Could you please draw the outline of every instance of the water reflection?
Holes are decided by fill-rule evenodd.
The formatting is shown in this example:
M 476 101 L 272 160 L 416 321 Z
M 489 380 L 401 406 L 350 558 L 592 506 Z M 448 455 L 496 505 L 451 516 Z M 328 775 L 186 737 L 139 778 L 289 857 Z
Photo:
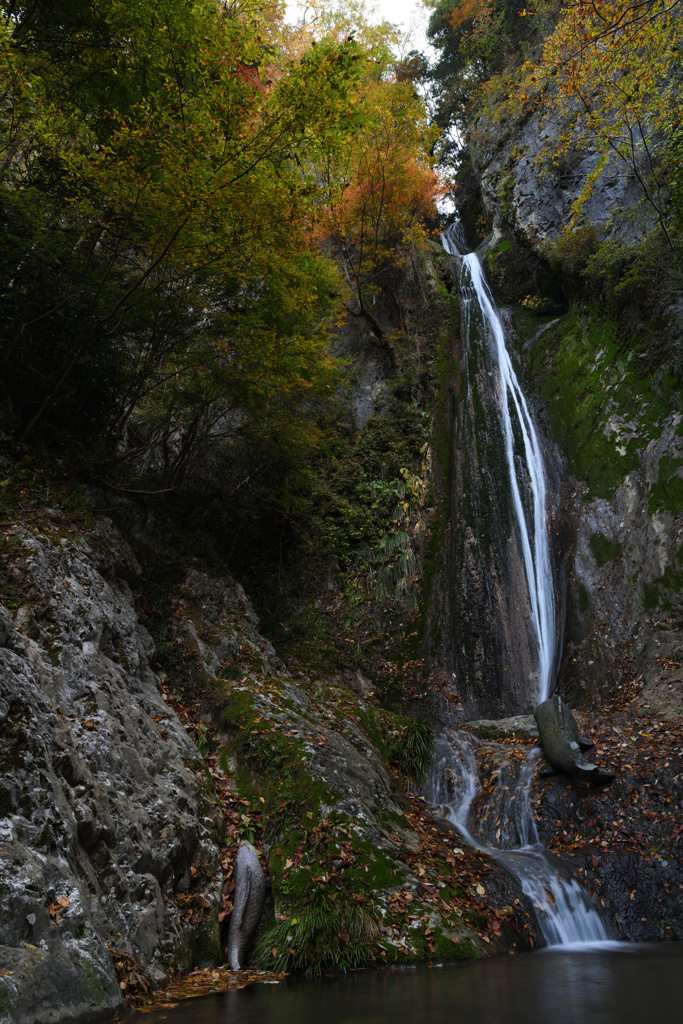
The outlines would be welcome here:
M 653 946 L 625 944 L 615 948 L 576 952 L 553 950 L 500 959 L 489 963 L 408 971 L 361 972 L 338 979 L 292 980 L 277 986 L 263 985 L 189 1001 L 172 1010 L 131 1018 L 131 1024 L 165 1019 L 170 1024 L 353 1024 L 511 1024 L 641 1024 L 646 1020 L 666 1022 L 679 1019 L 683 997 L 683 949 L 677 944 Z

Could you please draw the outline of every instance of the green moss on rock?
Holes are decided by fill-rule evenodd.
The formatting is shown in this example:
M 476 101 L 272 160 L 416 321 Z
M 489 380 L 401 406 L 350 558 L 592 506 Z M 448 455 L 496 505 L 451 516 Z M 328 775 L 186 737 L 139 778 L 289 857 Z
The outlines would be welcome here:
M 192 962 L 196 964 L 211 964 L 220 963 L 222 955 L 219 929 L 216 917 L 212 917 L 209 921 L 204 921 L 197 927 L 193 941 Z
M 643 583 L 643 609 L 647 614 L 656 610 L 667 611 L 673 611 L 679 607 L 680 601 L 673 598 L 683 590 L 683 571 L 673 566 L 668 566 L 660 579 Z
M 673 458 L 665 456 L 660 459 L 658 470 L 658 479 L 651 489 L 648 507 L 649 514 L 654 515 L 662 511 L 677 515 L 683 512 L 683 480 L 677 471 L 683 464 L 683 458 Z
M 590 538 L 589 544 L 594 557 L 597 563 L 600 567 L 617 558 L 622 553 L 622 544 L 611 540 L 601 533 L 593 533 Z
M 571 473 L 586 482 L 589 497 L 610 498 L 627 474 L 640 466 L 640 453 L 650 441 L 659 437 L 668 411 L 653 393 L 648 382 L 637 370 L 637 345 L 618 344 L 616 323 L 596 308 L 590 312 L 574 311 L 561 318 L 558 324 L 541 333 L 530 352 L 532 369 L 540 381 L 553 432 L 567 456 Z

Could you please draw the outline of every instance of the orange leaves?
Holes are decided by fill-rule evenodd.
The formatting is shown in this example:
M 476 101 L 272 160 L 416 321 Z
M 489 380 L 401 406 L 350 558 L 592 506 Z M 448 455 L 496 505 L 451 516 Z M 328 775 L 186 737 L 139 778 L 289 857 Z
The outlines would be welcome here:
M 369 308 L 382 274 L 402 264 L 410 251 L 424 241 L 423 219 L 435 214 L 437 201 L 445 189 L 432 167 L 430 152 L 435 133 L 429 125 L 423 103 L 415 94 L 411 84 L 384 78 L 367 77 L 361 89 L 364 120 L 343 150 L 320 170 L 322 201 L 318 214 L 317 236 L 320 243 L 331 247 L 341 266 L 346 288 L 346 304 L 349 312 L 366 317 L 378 338 L 382 331 Z
M 66 914 L 70 905 L 70 899 L 66 896 L 60 896 L 51 903 L 48 907 L 48 911 L 53 921 L 59 926 L 63 918 Z
M 454 7 L 452 11 L 447 15 L 445 19 L 449 24 L 454 32 L 455 32 L 469 21 L 474 19 L 490 6 L 486 0 L 461 0 L 460 4 Z

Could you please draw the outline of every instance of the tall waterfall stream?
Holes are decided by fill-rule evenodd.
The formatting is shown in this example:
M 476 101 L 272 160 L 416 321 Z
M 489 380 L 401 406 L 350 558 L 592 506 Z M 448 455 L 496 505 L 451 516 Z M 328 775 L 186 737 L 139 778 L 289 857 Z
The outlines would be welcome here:
M 435 759 L 428 787 L 428 798 L 439 806 L 467 843 L 490 856 L 515 877 L 536 911 L 539 928 L 547 945 L 565 947 L 609 941 L 601 915 L 579 883 L 565 871 L 560 860 L 540 845 L 530 798 L 531 780 L 540 749 L 534 747 L 519 771 L 501 771 L 498 784 L 476 826 L 470 822 L 470 809 L 480 789 L 475 754 L 477 740 L 468 733 L 451 730 L 438 738 Z M 476 253 L 467 254 L 461 225 L 456 222 L 441 239 L 445 249 L 462 260 L 461 281 L 465 334 L 472 344 L 474 322 L 472 312 L 481 314 L 485 343 L 494 347 L 498 371 L 498 404 L 516 526 L 525 568 L 534 629 L 538 647 L 538 703 L 551 695 L 556 644 L 554 591 L 546 517 L 546 487 L 544 463 L 536 431 L 506 345 L 503 325 Z

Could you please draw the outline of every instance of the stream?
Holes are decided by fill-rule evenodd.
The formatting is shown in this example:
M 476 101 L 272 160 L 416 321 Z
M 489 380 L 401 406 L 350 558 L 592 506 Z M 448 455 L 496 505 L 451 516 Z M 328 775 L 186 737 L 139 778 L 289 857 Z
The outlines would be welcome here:
M 550 1024 L 640 1024 L 647 1020 L 666 1022 L 678 1020 L 683 996 L 683 949 L 679 943 L 653 945 L 615 944 L 615 948 L 584 952 L 551 950 L 454 967 L 363 971 L 336 978 L 292 979 L 278 985 L 259 984 L 182 1003 L 178 1008 L 129 1018 L 129 1024 L 167 1020 L 171 1024 L 317 1024 L 416 1024 Z

